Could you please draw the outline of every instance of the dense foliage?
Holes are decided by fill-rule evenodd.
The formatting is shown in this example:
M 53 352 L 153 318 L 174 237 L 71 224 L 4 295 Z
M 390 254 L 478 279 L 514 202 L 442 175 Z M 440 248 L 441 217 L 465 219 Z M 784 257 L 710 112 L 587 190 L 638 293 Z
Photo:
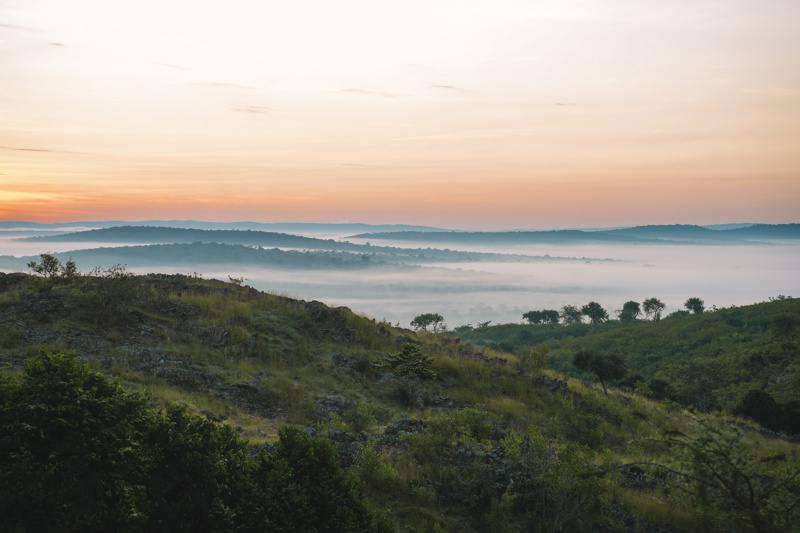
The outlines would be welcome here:
M 254 466 L 247 458 L 247 443 L 229 426 L 210 416 L 190 416 L 185 405 L 171 405 L 165 412 L 155 409 L 145 395 L 125 392 L 121 386 L 76 361 L 73 355 L 43 353 L 27 362 L 22 380 L 0 374 L 0 512 L 7 531 L 266 531 L 357 532 L 373 530 L 373 514 L 354 475 L 340 467 L 336 454 L 327 441 L 314 439 L 295 428 L 284 428 L 273 454 L 262 453 Z

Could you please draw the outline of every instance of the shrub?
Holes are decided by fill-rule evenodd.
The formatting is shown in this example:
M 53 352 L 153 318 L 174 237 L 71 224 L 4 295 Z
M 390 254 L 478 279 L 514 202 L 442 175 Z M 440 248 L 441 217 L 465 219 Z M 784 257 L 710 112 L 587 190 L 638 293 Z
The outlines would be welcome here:
M 433 379 L 437 376 L 431 369 L 433 362 L 433 357 L 424 355 L 417 345 L 410 343 L 405 343 L 401 351 L 388 357 L 387 359 L 386 366 L 399 376 L 406 376 L 420 379 L 422 380 Z

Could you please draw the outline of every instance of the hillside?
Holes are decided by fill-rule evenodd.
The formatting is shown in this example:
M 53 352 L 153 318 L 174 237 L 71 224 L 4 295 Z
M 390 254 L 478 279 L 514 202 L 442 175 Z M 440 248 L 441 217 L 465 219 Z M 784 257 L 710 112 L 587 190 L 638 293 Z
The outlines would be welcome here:
M 628 375 L 619 381 L 632 383 L 638 380 L 645 382 L 663 398 L 669 398 L 687 407 L 696 407 L 706 411 L 718 409 L 732 411 L 751 389 L 763 390 L 781 404 L 800 402 L 800 346 L 800 299 L 780 297 L 769 302 L 717 310 L 697 315 L 679 312 L 657 322 L 637 320 L 626 324 L 615 320 L 600 324 L 550 325 L 530 325 L 510 324 L 486 327 L 461 333 L 462 340 L 481 345 L 493 345 L 521 354 L 548 346 L 548 367 L 571 376 L 588 379 L 588 375 L 573 367 L 572 358 L 575 353 L 585 351 L 620 354 L 626 359 Z M 775 326 L 786 316 L 796 319 L 795 330 L 785 331 Z M 798 425 L 793 432 L 800 432 Z
M 692 416 L 677 407 L 613 389 L 607 397 L 598 386 L 556 375 L 533 360 L 467 344 L 461 339 L 396 328 L 340 308 L 264 293 L 236 284 L 179 275 L 132 276 L 117 269 L 52 284 L 25 274 L 0 275 L 0 363 L 13 377 L 43 347 L 52 352 L 75 351 L 77 358 L 130 390 L 148 391 L 163 405 L 177 401 L 200 421 L 221 415 L 249 445 L 251 453 L 273 454 L 279 428 L 291 423 L 337 447 L 341 465 L 359 479 L 373 508 L 401 530 L 428 531 L 771 531 L 797 531 L 796 482 L 786 477 L 800 468 L 797 444 L 781 438 L 763 437 L 756 427 L 745 421 Z M 748 507 L 738 504 L 738 488 L 711 483 L 698 488 L 689 472 L 712 466 L 751 485 L 757 496 Z M 727 457 L 742 458 L 727 462 L 708 442 L 709 437 L 725 439 Z M 691 458 L 686 451 L 703 450 Z

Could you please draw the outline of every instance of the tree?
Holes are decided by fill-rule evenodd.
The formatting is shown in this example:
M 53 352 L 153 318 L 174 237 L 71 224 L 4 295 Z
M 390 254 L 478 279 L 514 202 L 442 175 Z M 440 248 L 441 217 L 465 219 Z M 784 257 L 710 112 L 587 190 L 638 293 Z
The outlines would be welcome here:
M 59 259 L 48 253 L 40 254 L 41 262 L 30 261 L 26 265 L 43 278 L 39 284 L 41 290 L 45 291 L 49 294 L 55 285 L 71 281 L 76 276 L 77 272 L 76 266 L 73 260 L 69 259 L 66 264 L 62 264 Z
M 418 345 L 410 343 L 405 343 L 399 353 L 391 355 L 387 358 L 386 364 L 397 376 L 408 376 L 418 378 L 423 380 L 436 378 L 436 374 L 431 369 L 434 358 L 423 354 Z
M 531 324 L 540 324 L 544 319 L 542 311 L 528 311 L 521 316 L 525 319 Z
M 589 318 L 592 324 L 598 324 L 608 319 L 608 314 L 602 307 L 599 303 L 592 301 L 585 305 L 581 309 L 581 313 Z
M 310 436 L 299 427 L 285 426 L 278 431 L 279 441 L 271 453 L 262 450 L 250 481 L 241 515 L 242 523 L 239 531 L 271 531 L 288 533 L 301 531 L 339 533 L 373 532 L 378 530 L 373 524 L 374 517 L 364 496 L 363 487 L 352 471 L 341 467 L 337 452 L 328 441 Z
M 702 314 L 705 309 L 703 300 L 697 297 L 691 297 L 685 301 L 684 305 L 688 311 L 692 312 L 695 314 Z
M 557 324 L 559 320 L 559 312 L 556 310 L 542 310 L 543 323 Z
M 745 396 L 741 403 L 734 409 L 733 414 L 753 419 L 762 426 L 773 431 L 781 431 L 784 424 L 784 412 L 783 407 L 776 402 L 773 397 L 764 391 L 757 389 L 751 389 Z
M 627 301 L 623 306 L 622 310 L 618 314 L 620 321 L 625 322 L 629 322 L 634 320 L 638 317 L 641 312 L 640 306 L 638 302 L 634 301 Z
M 624 376 L 626 369 L 624 358 L 618 354 L 603 354 L 584 350 L 575 354 L 572 362 L 575 367 L 583 371 L 593 373 L 600 381 L 604 392 L 607 396 L 606 381 L 618 379 Z
M 659 321 L 662 313 L 666 306 L 663 302 L 658 299 L 654 297 L 652 298 L 648 298 L 643 301 L 643 309 L 645 314 L 648 318 L 652 316 L 654 321 Z
M 331 532 L 392 531 L 391 525 L 375 519 L 352 472 L 341 468 L 335 451 L 329 443 L 311 438 L 296 427 L 279 429 L 280 442 L 270 456 L 263 455 L 256 466 L 247 459 L 247 442 L 230 426 L 211 416 L 191 416 L 185 404 L 171 404 L 165 413 L 152 405 L 152 398 L 136 393 L 127 393 L 115 382 L 77 362 L 73 354 L 51 354 L 44 351 L 28 362 L 21 380 L 0 371 L 0 511 L 2 531 L 129 532 L 179 532 L 324 531 Z
M 415 330 L 420 330 L 427 331 L 428 326 L 432 326 L 432 331 L 435 333 L 447 327 L 443 325 L 444 317 L 437 313 L 426 313 L 415 317 L 410 324 Z
M 566 305 L 561 308 L 561 313 L 560 315 L 562 320 L 565 325 L 578 324 L 582 322 L 582 311 L 575 306 L 571 305 Z
M 142 445 L 154 421 L 146 400 L 142 395 L 124 393 L 118 384 L 106 380 L 103 376 L 76 362 L 73 354 L 52 354 L 42 351 L 39 356 L 28 360 L 21 381 L 4 381 L 0 395 L 0 514 L 9 531 L 45 531 L 49 530 L 74 531 L 127 530 L 142 524 L 142 514 L 147 507 L 146 475 L 152 456 L 149 449 Z

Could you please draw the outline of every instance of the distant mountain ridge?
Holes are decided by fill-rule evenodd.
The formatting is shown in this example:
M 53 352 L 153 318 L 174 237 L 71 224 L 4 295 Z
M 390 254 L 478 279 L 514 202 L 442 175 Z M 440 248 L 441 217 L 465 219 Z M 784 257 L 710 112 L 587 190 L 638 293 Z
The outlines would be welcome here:
M 50 242 L 82 242 L 151 244 L 168 243 L 221 242 L 240 245 L 338 250 L 351 250 L 363 248 L 363 245 L 357 245 L 344 242 L 272 232 L 247 230 L 212 230 L 181 228 L 146 226 L 121 226 L 55 235 L 30 237 L 23 240 Z
M 420 225 L 392 224 L 376 225 L 361 223 L 264 223 L 244 221 L 240 222 L 214 222 L 187 220 L 149 220 L 145 221 L 85 221 L 54 223 L 42 223 L 22 221 L 0 221 L 0 230 L 31 230 L 63 232 L 76 231 L 71 228 L 90 229 L 101 229 L 124 226 L 149 227 L 163 227 L 189 229 L 222 230 L 250 230 L 297 233 L 340 234 L 357 232 L 412 231 L 426 232 L 431 231 L 450 231 L 445 229 Z
M 717 230 L 695 225 L 677 225 L 664 225 L 638 226 L 632 228 L 590 231 L 572 230 L 494 232 L 431 232 L 423 234 L 418 232 L 390 232 L 378 234 L 374 233 L 353 235 L 348 238 L 423 241 L 432 242 L 514 244 L 539 243 L 618 243 L 663 244 L 667 243 L 706 244 L 755 244 L 760 240 L 773 240 L 800 239 L 800 224 L 780 224 L 776 225 L 762 224 L 738 228 Z

